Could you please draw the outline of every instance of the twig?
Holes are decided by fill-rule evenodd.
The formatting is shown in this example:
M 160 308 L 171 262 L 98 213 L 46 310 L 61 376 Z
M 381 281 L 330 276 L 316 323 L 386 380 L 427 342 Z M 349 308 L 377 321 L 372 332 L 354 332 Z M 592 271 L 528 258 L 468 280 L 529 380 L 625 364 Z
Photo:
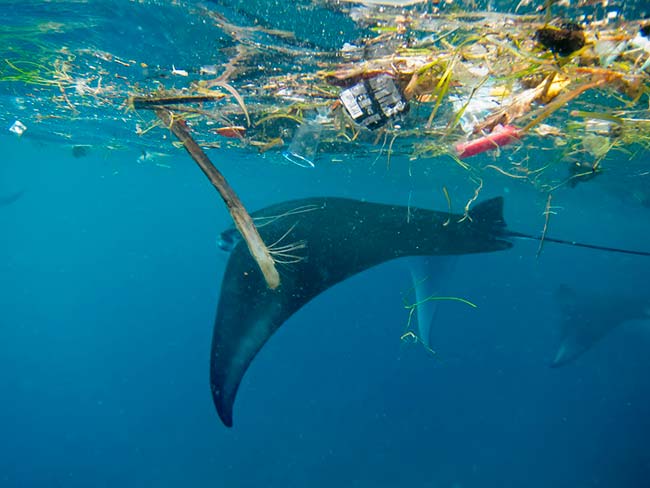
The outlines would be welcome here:
M 412 330 L 408 330 L 400 336 L 400 340 L 405 343 L 409 341 L 414 344 L 421 344 L 427 352 L 433 356 L 437 353 L 418 336 Z M 409 323 L 412 316 L 415 309 L 412 309 L 409 313 Z
M 443 186 L 442 190 L 446 199 L 446 200 L 448 207 L 448 216 L 446 221 L 442 224 L 444 227 L 448 226 L 451 220 L 452 212 L 452 206 L 450 197 L 447 189 L 446 186 Z
M 132 97 L 131 102 L 134 109 L 154 109 L 168 105 L 175 105 L 187 103 L 209 102 L 218 100 L 224 96 L 196 95 L 191 96 L 172 96 L 150 97 Z
M 219 192 L 229 211 L 236 226 L 246 242 L 249 250 L 259 267 L 269 288 L 276 289 L 280 284 L 280 277 L 271 254 L 262 239 L 250 216 L 234 191 L 220 172 L 213 164 L 205 153 L 191 136 L 188 129 L 182 120 L 175 118 L 173 112 L 164 108 L 156 108 L 155 113 L 166 126 L 172 131 L 204 173 Z
M 608 80 L 604 78 L 584 84 L 560 97 L 547 105 L 536 118 L 529 122 L 520 132 L 521 134 L 525 134 L 531 129 L 542 122 L 560 108 L 566 104 L 579 96 L 586 91 L 599 87 L 606 83 Z
M 397 133 L 392 137 L 392 138 L 389 144 L 389 146 L 387 152 L 387 169 L 390 169 L 390 161 L 392 153 L 392 148 L 395 141 L 398 136 Z
M 472 221 L 470 214 L 470 206 L 476 201 L 483 186 L 483 179 L 478 179 L 478 185 L 472 198 L 469 199 L 465 206 L 464 210 L 464 214 L 462 218 L 457 222 L 460 223 L 466 220 Z
M 490 164 L 483 167 L 486 169 L 493 169 L 506 176 L 515 179 L 526 179 L 529 177 L 526 175 L 516 175 L 509 173 L 497 166 Z
M 411 206 L 412 190 L 410 190 L 408 195 L 407 210 L 407 224 L 411 223 L 410 222 L 411 214 Z
M 409 342 L 422 345 L 426 351 L 435 356 L 435 351 L 412 330 L 411 326 L 413 315 L 416 312 L 417 308 L 425 303 L 433 301 L 454 301 L 463 303 L 473 308 L 478 308 L 477 305 L 464 298 L 452 296 L 441 296 L 431 295 L 418 302 L 411 304 L 406 303 L 405 308 L 409 310 L 408 321 L 404 332 L 400 337 L 401 342 Z
M 544 225 L 536 254 L 536 259 L 538 259 L 541 254 L 546 236 L 550 217 L 551 214 L 556 214 L 551 209 L 552 194 L 549 193 L 544 211 L 545 219 Z

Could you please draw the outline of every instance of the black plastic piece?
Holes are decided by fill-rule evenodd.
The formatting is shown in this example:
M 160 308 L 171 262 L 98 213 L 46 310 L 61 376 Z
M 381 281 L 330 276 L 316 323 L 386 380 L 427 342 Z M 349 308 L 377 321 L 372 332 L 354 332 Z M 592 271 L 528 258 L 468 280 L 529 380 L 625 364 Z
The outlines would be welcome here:
M 409 105 L 392 77 L 386 74 L 382 74 L 363 81 L 341 92 L 339 97 L 345 109 L 354 122 L 370 129 L 377 129 L 393 118 L 408 111 Z

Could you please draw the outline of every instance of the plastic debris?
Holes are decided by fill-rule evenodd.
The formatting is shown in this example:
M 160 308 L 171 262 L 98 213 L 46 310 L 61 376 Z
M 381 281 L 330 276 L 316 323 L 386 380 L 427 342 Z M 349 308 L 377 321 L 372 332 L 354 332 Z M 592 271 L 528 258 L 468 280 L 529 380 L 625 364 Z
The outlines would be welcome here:
M 317 151 L 317 148 L 322 130 L 322 126 L 318 117 L 317 119 L 303 122 L 298 128 L 288 149 L 282 153 L 284 158 L 300 167 L 311 168 L 315 167 L 314 163 Z
M 219 249 L 225 252 L 231 252 L 241 240 L 241 235 L 235 227 L 230 227 L 232 228 L 227 229 L 221 233 L 217 241 L 217 245 Z
M 471 141 L 463 142 L 456 145 L 456 150 L 458 157 L 462 159 L 486 152 L 519 140 L 520 136 L 518 128 L 510 125 L 503 126 L 498 124 L 490 134 Z
M 19 136 L 22 136 L 23 134 L 27 129 L 27 128 L 21 121 L 17 120 L 10 126 L 9 131 Z
M 599 58 L 600 62 L 600 66 L 607 68 L 627 49 L 628 41 L 624 41 L 618 42 L 610 40 L 598 40 L 594 46 L 594 52 Z
M 88 145 L 73 145 L 72 149 L 72 153 L 73 157 L 78 158 L 84 157 L 87 156 L 92 146 Z
M 325 49 L 314 44 L 297 42 L 291 33 L 259 26 L 212 5 L 193 9 L 187 13 L 218 39 L 231 37 L 217 53 L 206 46 L 196 46 L 197 52 L 177 60 L 185 70 L 144 50 L 127 59 L 88 43 L 68 42 L 65 32 L 40 32 L 42 24 L 8 27 L 7 39 L 20 38 L 25 27 L 44 49 L 16 53 L 14 41 L 5 43 L 3 80 L 12 98 L 4 117 L 7 128 L 18 116 L 30 131 L 29 138 L 59 139 L 68 149 L 74 139 L 96 148 L 121 146 L 112 139 L 132 138 L 135 128 L 141 163 L 165 165 L 159 143 L 170 135 L 155 118 L 141 114 L 141 110 L 166 106 L 182 116 L 200 148 L 243 147 L 267 155 L 267 161 L 283 161 L 309 168 L 324 161 L 343 162 L 359 156 L 405 164 L 429 174 L 437 170 L 438 160 L 450 162 L 502 147 L 490 166 L 464 158 L 460 165 L 471 183 L 498 170 L 502 176 L 519 179 L 545 192 L 567 185 L 566 168 L 578 159 L 603 169 L 604 181 L 619 173 L 650 174 L 644 155 L 650 148 L 650 23 L 636 9 L 620 9 L 614 19 L 612 9 L 627 3 L 618 0 L 605 9 L 601 0 L 521 0 L 515 13 L 461 8 L 471 2 L 445 1 L 396 6 L 392 1 L 380 6 L 354 2 L 307 2 L 353 21 L 359 29 Z M 611 158 L 623 152 L 633 158 L 629 164 L 613 166 Z M 121 110 L 127 97 L 136 111 Z M 17 124 L 12 132 L 19 136 L 25 129 Z M 519 137 L 525 144 L 513 144 Z M 72 149 L 79 156 L 85 150 Z
M 462 110 L 462 116 L 459 121 L 462 130 L 467 134 L 471 134 L 475 126 L 487 117 L 492 112 L 498 109 L 504 100 L 504 97 L 495 95 L 493 86 L 489 84 L 484 84 L 473 93 L 472 97 L 455 95 L 450 97 L 454 111 L 459 114 Z
M 218 67 L 215 65 L 205 65 L 200 67 L 200 74 L 203 75 L 209 75 L 216 76 L 218 73 Z
M 189 76 L 189 73 L 185 70 L 175 68 L 175 66 L 172 66 L 172 74 L 175 75 L 185 77 Z
M 214 132 L 224 137 L 229 138 L 241 138 L 245 136 L 246 132 L 246 128 L 242 126 L 229 126 L 227 127 L 220 127 L 215 129 L 211 129 L 211 132 Z
M 341 92 L 340 99 L 347 112 L 355 123 L 370 129 L 376 129 L 382 126 L 390 119 L 408 110 L 408 104 L 392 77 L 385 74 L 380 75 L 363 81 Z

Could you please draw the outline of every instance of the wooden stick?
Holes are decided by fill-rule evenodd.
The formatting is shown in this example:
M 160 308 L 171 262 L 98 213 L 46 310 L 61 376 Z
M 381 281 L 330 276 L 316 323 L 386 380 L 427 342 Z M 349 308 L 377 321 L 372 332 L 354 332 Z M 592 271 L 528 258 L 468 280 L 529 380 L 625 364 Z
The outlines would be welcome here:
M 167 105 L 175 105 L 187 103 L 212 102 L 224 97 L 221 96 L 205 95 L 189 95 L 185 96 L 173 96 L 151 97 L 132 97 L 130 101 L 134 109 L 155 109 Z
M 544 225 L 536 254 L 536 259 L 539 259 L 542 251 L 548 228 L 549 221 L 550 215 L 555 212 L 552 212 L 551 207 L 552 194 L 549 192 L 544 212 L 545 218 Z
M 182 120 L 174 117 L 173 112 L 167 109 L 158 107 L 154 110 L 158 117 L 175 135 L 183 144 L 187 151 L 218 191 L 227 207 L 237 228 L 243 237 L 253 258 L 257 263 L 263 275 L 267 285 L 271 289 L 276 289 L 280 284 L 280 277 L 272 257 L 257 230 L 250 216 L 237 195 L 220 172 L 197 143 L 193 139 L 188 129 Z
M 528 123 L 519 133 L 524 134 L 547 118 L 564 105 L 576 98 L 586 91 L 600 86 L 606 83 L 608 80 L 604 78 L 592 82 L 586 83 L 578 87 L 574 90 L 556 98 L 556 99 L 548 104 L 542 111 L 538 117 Z

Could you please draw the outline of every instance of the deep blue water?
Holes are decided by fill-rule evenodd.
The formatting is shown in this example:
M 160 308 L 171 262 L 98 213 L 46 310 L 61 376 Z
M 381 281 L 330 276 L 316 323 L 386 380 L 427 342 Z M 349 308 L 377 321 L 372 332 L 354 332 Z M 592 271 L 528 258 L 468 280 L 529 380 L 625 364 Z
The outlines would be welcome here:
M 539 262 L 534 261 L 535 244 L 522 242 L 506 253 L 463 257 L 443 293 L 471 298 L 479 307 L 475 311 L 456 303 L 441 305 L 434 332 L 435 358 L 399 340 L 407 319 L 401 296 L 410 286 L 405 268 L 399 261 L 371 270 L 328 291 L 295 315 L 264 348 L 245 378 L 236 406 L 236 428 L 224 429 L 213 410 L 207 381 L 210 334 L 225 258 L 216 247 L 216 235 L 228 222 L 223 206 L 197 169 L 180 153 L 167 168 L 135 164 L 136 153 L 93 154 L 78 160 L 66 151 L 4 136 L 3 185 L 26 187 L 23 198 L 2 210 L 2 311 L 1 343 L 3 444 L 0 464 L 3 486 L 361 486 L 596 486 L 643 487 L 650 471 L 646 442 L 650 427 L 647 414 L 650 331 L 642 324 L 620 327 L 574 363 L 557 370 L 548 367 L 558 340 L 559 311 L 552 295 L 560 283 L 611 291 L 613 297 L 647 291 L 648 260 L 548 245 Z M 585 190 L 582 195 L 566 194 L 566 210 L 553 220 L 553 234 L 604 243 L 648 247 L 647 212 Z M 269 168 L 258 158 L 239 154 L 223 167 L 252 207 L 304 193 L 341 195 L 343 175 L 325 168 L 309 172 L 291 167 Z M 508 199 L 506 217 L 514 228 L 530 230 L 529 218 L 540 225 L 538 210 L 514 190 Z M 403 201 L 389 177 L 369 176 L 367 185 L 344 186 L 350 194 Z M 265 189 L 259 181 L 273 181 L 275 189 Z
M 5 133 L 0 136 L 0 196 L 24 190 L 22 198 L 0 209 L 0 437 L 0 487 L 288 487 L 583 488 L 642 488 L 650 486 L 649 415 L 650 323 L 638 322 L 621 325 L 569 366 L 549 368 L 559 340 L 562 314 L 555 292 L 564 283 L 590 296 L 603 292 L 612 298 L 612 320 L 616 320 L 616 302 L 631 296 L 650 307 L 650 259 L 549 245 L 536 261 L 536 243 L 519 241 L 511 251 L 462 257 L 440 294 L 467 298 L 479 306 L 475 310 L 453 301 L 440 303 L 432 335 L 435 357 L 400 339 L 409 316 L 402 299 L 411 286 L 405 262 L 395 261 L 362 273 L 324 293 L 293 316 L 265 346 L 244 378 L 235 406 L 235 428 L 224 428 L 213 409 L 208 380 L 210 338 L 226 257 L 217 247 L 218 234 L 231 223 L 221 200 L 189 158 L 180 151 L 164 159 L 165 166 L 138 162 L 140 148 L 92 149 L 86 157 L 74 158 L 69 147 Z M 412 205 L 445 209 L 441 188 L 447 185 L 459 208 L 474 189 L 454 168 L 409 178 L 406 159 L 396 157 L 389 170 L 364 158 L 306 169 L 280 164 L 250 151 L 209 151 L 250 209 L 297 197 L 320 195 L 348 196 L 405 205 L 411 191 Z M 549 235 L 612 246 L 650 250 L 649 210 L 598 181 L 558 192 L 554 201 L 563 208 L 550 221 Z M 494 176 L 480 196 L 506 195 L 505 219 L 513 230 L 538 234 L 543 224 L 544 197 L 526 186 Z

